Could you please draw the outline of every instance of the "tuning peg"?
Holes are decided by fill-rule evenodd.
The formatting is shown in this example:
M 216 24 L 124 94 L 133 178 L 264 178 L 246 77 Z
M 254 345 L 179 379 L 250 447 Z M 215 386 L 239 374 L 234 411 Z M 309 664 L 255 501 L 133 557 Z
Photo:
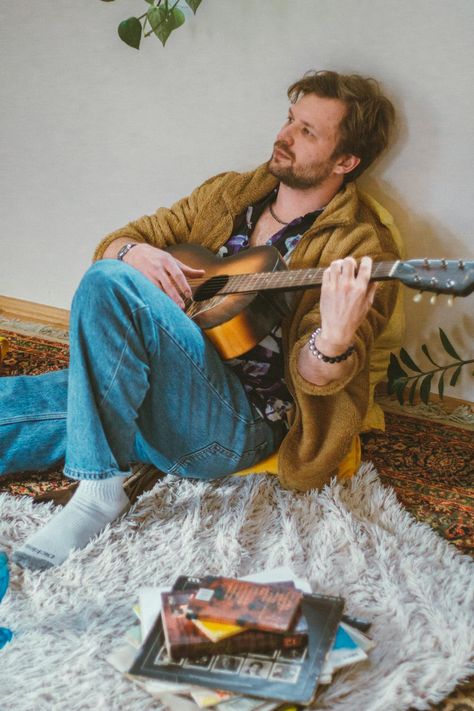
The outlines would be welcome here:
M 435 305 L 437 301 L 438 295 L 436 294 L 432 294 L 430 298 L 430 303 L 431 305 Z
M 413 300 L 415 303 L 419 303 L 422 300 L 423 292 L 421 291 L 419 292 L 413 296 Z
M 450 307 L 452 307 L 454 303 L 455 296 L 452 294 L 451 293 L 448 297 L 447 301 L 447 305 Z

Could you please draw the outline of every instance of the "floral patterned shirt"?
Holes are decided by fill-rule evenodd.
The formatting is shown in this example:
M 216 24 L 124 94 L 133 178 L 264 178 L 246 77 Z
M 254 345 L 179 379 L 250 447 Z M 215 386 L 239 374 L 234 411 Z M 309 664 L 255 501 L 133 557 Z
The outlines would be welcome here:
M 281 330 L 279 324 L 257 345 L 249 351 L 227 362 L 234 370 L 243 384 L 249 398 L 266 419 L 280 429 L 282 424 L 288 429 L 288 414 L 293 402 L 285 382 Z M 219 256 L 226 257 L 234 255 L 240 251 L 249 248 L 249 241 L 256 223 L 267 206 L 275 200 L 277 188 L 263 200 L 255 205 L 249 206 L 245 214 L 236 224 L 232 235 L 226 243 L 219 251 Z M 322 211 L 318 210 L 295 219 L 281 228 L 267 240 L 266 244 L 276 247 L 287 264 L 292 252 L 307 229 L 311 226 Z

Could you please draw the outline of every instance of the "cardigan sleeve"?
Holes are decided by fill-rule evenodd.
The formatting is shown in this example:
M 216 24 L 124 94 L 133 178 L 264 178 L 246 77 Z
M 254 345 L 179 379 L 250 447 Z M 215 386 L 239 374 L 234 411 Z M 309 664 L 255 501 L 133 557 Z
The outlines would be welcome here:
M 169 208 L 159 208 L 154 214 L 145 216 L 129 223 L 125 226 L 106 235 L 98 245 L 93 256 L 93 262 L 102 259 L 105 251 L 112 242 L 120 238 L 125 238 L 131 242 L 147 243 L 155 247 L 163 249 L 173 244 L 187 242 L 197 215 L 202 208 L 204 203 L 208 200 L 213 188 L 212 183 L 226 174 L 219 174 L 209 179 L 199 186 L 188 196 L 177 201 Z
M 315 302 L 315 295 L 303 296 L 299 308 L 301 314 L 294 344 L 289 355 L 289 366 L 291 379 L 296 389 L 306 394 L 321 396 L 331 395 L 345 388 L 350 381 L 364 368 L 374 342 L 386 326 L 395 307 L 398 285 L 394 281 L 378 284 L 373 304 L 366 317 L 354 336 L 355 351 L 350 360 L 351 366 L 343 378 L 331 381 L 324 385 L 317 385 L 307 380 L 299 373 L 297 365 L 300 351 L 307 344 L 311 334 L 320 323 L 319 296 Z M 375 261 L 393 260 L 398 258 L 396 251 L 384 249 L 385 245 L 380 244 L 379 237 L 371 225 L 365 224 L 356 228 L 356 246 L 353 233 L 351 250 L 344 253 L 344 234 L 335 235 L 334 239 L 341 247 L 341 252 L 337 254 L 328 250 L 321 266 L 325 266 L 335 259 L 350 255 L 359 260 L 362 256 L 370 256 Z

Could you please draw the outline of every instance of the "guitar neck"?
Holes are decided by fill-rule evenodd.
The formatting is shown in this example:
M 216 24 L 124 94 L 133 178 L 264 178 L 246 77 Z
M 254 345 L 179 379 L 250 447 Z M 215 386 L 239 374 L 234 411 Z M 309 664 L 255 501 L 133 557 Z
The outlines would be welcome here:
M 266 272 L 232 275 L 227 277 L 226 283 L 219 290 L 219 294 L 228 294 L 257 292 L 268 290 L 276 291 L 281 290 L 290 290 L 314 287 L 321 285 L 325 268 L 311 268 L 272 272 Z M 398 264 L 398 260 L 389 262 L 377 262 L 373 264 L 371 281 L 379 281 L 397 278 L 392 275 Z

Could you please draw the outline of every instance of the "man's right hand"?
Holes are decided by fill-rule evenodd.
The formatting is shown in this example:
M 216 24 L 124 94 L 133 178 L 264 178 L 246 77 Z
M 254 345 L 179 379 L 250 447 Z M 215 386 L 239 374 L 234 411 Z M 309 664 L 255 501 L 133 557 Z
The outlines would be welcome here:
M 184 298 L 190 298 L 192 294 L 187 278 L 198 278 L 203 276 L 204 270 L 190 267 L 163 250 L 147 244 L 137 243 L 125 256 L 122 260 L 139 271 L 163 291 L 183 310 L 185 305 Z

